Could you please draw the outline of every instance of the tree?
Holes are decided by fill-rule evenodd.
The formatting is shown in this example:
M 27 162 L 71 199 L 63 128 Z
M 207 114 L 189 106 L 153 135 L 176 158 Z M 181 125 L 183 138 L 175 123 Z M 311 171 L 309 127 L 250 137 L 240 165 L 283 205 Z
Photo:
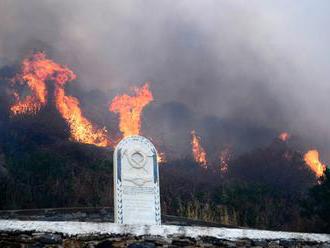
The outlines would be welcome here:
M 317 221 L 319 231 L 330 232 L 330 170 L 328 167 L 325 171 L 324 176 L 320 179 L 320 183 L 312 188 L 311 188 L 306 199 L 302 203 L 302 208 L 303 208 L 302 212 L 303 216 L 306 216 L 315 221 Z

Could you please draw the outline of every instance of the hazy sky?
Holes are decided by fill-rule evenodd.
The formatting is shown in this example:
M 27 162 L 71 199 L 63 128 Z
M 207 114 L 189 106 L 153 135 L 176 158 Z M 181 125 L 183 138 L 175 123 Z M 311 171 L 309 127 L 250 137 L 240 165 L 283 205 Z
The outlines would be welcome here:
M 0 63 L 4 64 L 20 60 L 30 49 L 46 49 L 50 57 L 62 63 L 66 64 L 78 74 L 79 82 L 89 89 L 96 88 L 112 94 L 133 85 L 139 85 L 150 79 L 157 104 L 175 101 L 184 103 L 200 116 L 212 115 L 222 119 L 237 119 L 276 129 L 287 129 L 310 140 L 311 145 L 321 149 L 324 157 L 330 160 L 330 53 L 329 45 L 330 41 L 330 1 L 311 1 L 305 0 L 285 1 L 237 0 L 233 1 L 211 0 L 154 1 L 148 0 L 125 1 L 97 0 L 89 1 L 69 0 L 0 0 Z

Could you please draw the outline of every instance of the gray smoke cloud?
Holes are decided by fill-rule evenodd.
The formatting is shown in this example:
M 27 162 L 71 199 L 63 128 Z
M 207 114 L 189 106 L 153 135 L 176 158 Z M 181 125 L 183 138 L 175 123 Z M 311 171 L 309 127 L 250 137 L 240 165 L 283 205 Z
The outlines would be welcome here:
M 189 121 L 179 123 L 190 128 L 199 128 L 202 134 L 211 138 L 208 127 L 210 121 L 219 122 L 226 120 L 237 125 L 236 129 L 243 133 L 246 126 L 270 130 L 275 133 L 283 130 L 303 137 L 310 146 L 320 149 L 322 158 L 330 162 L 330 59 L 329 52 L 330 32 L 328 28 L 330 4 L 326 0 L 315 3 L 308 1 L 247 1 L 239 0 L 235 1 L 207 0 L 155 1 L 148 0 L 124 1 L 98 0 L 89 1 L 69 0 L 31 0 L 27 1 L 13 0 L 1 0 L 0 5 L 0 65 L 17 61 L 32 49 L 45 49 L 51 58 L 67 65 L 76 72 L 80 83 L 88 89 L 99 89 L 111 96 L 119 92 L 127 91 L 129 86 L 137 86 L 150 80 L 155 99 L 151 112 L 163 111 L 169 118 L 161 118 L 162 113 L 156 113 L 160 120 L 153 122 L 170 133 L 168 142 L 175 142 L 175 124 L 177 115 L 168 113 L 168 106 L 178 106 L 169 102 L 176 102 L 187 107 L 191 113 L 186 113 Z M 244 142 L 254 144 L 257 138 L 251 134 Z M 219 142 L 225 138 L 218 135 Z M 269 132 L 261 131 L 266 134 L 268 140 Z M 211 129 L 216 132 L 217 126 Z M 191 119 L 191 115 L 199 117 Z

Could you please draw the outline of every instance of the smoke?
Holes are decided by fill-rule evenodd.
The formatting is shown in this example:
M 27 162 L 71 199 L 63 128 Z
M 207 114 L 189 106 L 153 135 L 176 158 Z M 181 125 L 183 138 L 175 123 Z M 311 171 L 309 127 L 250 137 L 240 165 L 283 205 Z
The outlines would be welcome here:
M 316 4 L 305 1 L 269 1 L 265 4 L 258 1 L 185 0 L 181 1 L 111 1 L 107 0 L 79 1 L 50 0 L 36 1 L 3 0 L 0 4 L 0 65 L 16 62 L 33 50 L 45 49 L 51 58 L 70 67 L 78 76 L 79 82 L 88 90 L 100 90 L 109 96 L 109 103 L 116 92 L 126 91 L 129 86 L 136 86 L 150 80 L 155 100 L 144 121 L 147 126 L 152 126 L 151 131 L 157 133 L 155 125 L 167 128 L 169 134 L 164 139 L 171 145 L 176 142 L 177 134 L 183 133 L 184 126 L 187 126 L 186 137 L 190 132 L 189 128 L 195 128 L 202 138 L 209 137 L 220 144 L 231 143 L 228 133 L 240 133 L 234 140 L 252 148 L 266 142 L 270 136 L 286 131 L 303 137 L 310 146 L 320 149 L 322 159 L 330 161 L 330 97 L 330 60 L 326 53 L 330 39 L 327 27 L 330 4 L 325 0 Z M 180 126 L 173 125 L 178 117 Z M 216 135 L 218 142 L 212 134 L 218 132 L 223 135 Z M 184 112 L 179 118 L 175 111 Z M 178 110 L 170 109 L 179 106 Z

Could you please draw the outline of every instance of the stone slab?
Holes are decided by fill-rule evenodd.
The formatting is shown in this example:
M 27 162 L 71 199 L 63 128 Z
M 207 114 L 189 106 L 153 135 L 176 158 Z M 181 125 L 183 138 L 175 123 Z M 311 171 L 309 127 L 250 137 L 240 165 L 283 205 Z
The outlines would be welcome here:
M 160 225 L 161 221 L 159 185 L 159 171 L 157 159 L 157 151 L 151 142 L 147 139 L 141 136 L 131 136 L 123 139 L 116 147 L 114 154 L 114 217 L 116 223 L 121 224 L 143 224 Z

